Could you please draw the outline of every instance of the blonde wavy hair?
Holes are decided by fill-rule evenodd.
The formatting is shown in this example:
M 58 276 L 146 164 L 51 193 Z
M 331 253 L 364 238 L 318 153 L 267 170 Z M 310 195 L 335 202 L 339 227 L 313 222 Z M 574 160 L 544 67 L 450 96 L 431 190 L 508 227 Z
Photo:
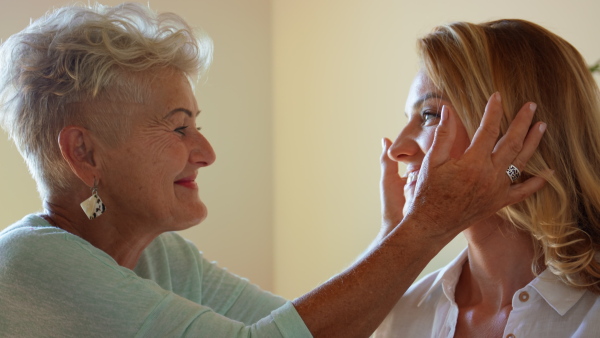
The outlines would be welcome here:
M 563 39 L 540 26 L 524 20 L 501 20 L 479 24 L 457 22 L 435 28 L 433 32 L 418 41 L 418 49 L 424 70 L 431 80 L 450 100 L 471 137 L 479 126 L 487 99 L 497 90 L 501 93 L 504 112 L 501 128 L 503 134 L 521 106 L 530 100 L 538 104 L 534 119 L 546 122 L 548 127 L 539 147 L 525 168 L 521 168 L 523 179 L 533 176 L 542 176 L 544 171 L 550 168 L 555 171 L 544 188 L 519 204 L 504 208 L 498 213 L 520 228 L 531 233 L 536 253 L 532 268 L 537 275 L 546 266 L 566 284 L 600 293 L 600 264 L 594 257 L 600 246 L 600 101 L 599 90 L 583 58 L 576 49 Z
M 93 130 L 109 145 L 116 145 L 128 135 L 128 113 L 122 109 L 120 102 L 143 103 L 149 98 L 149 81 L 160 67 L 184 73 L 190 80 L 197 79 L 208 67 L 212 58 L 212 41 L 202 33 L 196 32 L 180 17 L 172 13 L 157 14 L 144 5 L 132 2 L 112 7 L 97 5 L 75 5 L 60 8 L 48 13 L 5 41 L 0 47 L 0 123 L 14 141 L 25 160 L 43 200 L 52 194 L 69 192 L 72 184 L 72 175 L 67 164 L 62 158 L 57 140 L 61 129 L 70 124 L 77 124 Z

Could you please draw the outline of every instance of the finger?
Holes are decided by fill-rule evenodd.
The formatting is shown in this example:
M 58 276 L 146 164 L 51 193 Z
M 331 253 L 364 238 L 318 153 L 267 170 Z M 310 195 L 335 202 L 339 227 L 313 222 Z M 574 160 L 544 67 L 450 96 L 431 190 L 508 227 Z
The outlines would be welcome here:
M 511 163 L 522 171 L 526 167 L 527 163 L 536 150 L 546 129 L 546 124 L 542 122 L 539 122 L 533 125 L 527 134 L 522 149 L 517 156 Z
M 492 161 L 497 165 L 504 166 L 512 163 L 515 158 L 522 150 L 524 145 L 524 140 L 530 131 L 531 123 L 537 105 L 531 102 L 524 105 L 517 114 L 511 123 L 506 133 L 498 142 L 494 150 L 492 157 Z
M 381 164 L 381 173 L 382 179 L 385 177 L 398 176 L 398 163 L 390 158 L 388 154 L 389 149 L 392 145 L 392 141 L 387 138 L 382 138 L 382 146 L 383 150 L 380 158 Z
M 450 157 L 450 152 L 454 142 L 456 134 L 456 118 L 452 111 L 448 106 L 444 105 L 441 111 L 441 117 L 439 125 L 436 128 L 433 143 L 427 154 L 429 165 L 435 167 L 447 161 Z
M 515 184 L 511 186 L 505 205 L 506 206 L 521 202 L 531 195 L 539 190 L 546 184 L 547 180 L 542 177 L 532 177 L 522 183 Z
M 499 125 L 503 114 L 503 110 L 501 104 L 500 92 L 496 92 L 489 97 L 480 126 L 475 133 L 471 144 L 467 150 L 466 153 L 472 152 L 476 154 L 487 154 L 491 153 L 497 141 L 499 133 Z

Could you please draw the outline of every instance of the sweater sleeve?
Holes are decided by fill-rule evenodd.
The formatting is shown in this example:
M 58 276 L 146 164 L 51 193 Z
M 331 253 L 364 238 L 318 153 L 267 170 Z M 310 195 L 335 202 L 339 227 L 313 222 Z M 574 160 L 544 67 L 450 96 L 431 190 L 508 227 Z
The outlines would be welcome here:
M 121 267 L 109 256 L 78 237 L 52 227 L 32 227 L 22 226 L 9 228 L 0 234 L 0 287 L 3 291 L 0 295 L 0 336 L 47 336 L 54 337 L 75 336 L 98 337 L 283 337 L 311 337 L 309 332 L 291 303 L 284 303 L 251 325 L 227 317 L 214 311 L 211 307 L 195 302 L 159 285 L 154 281 L 138 276 L 131 270 Z M 228 310 L 235 309 L 238 301 L 245 298 L 244 286 Z M 216 292 L 220 289 L 207 289 Z

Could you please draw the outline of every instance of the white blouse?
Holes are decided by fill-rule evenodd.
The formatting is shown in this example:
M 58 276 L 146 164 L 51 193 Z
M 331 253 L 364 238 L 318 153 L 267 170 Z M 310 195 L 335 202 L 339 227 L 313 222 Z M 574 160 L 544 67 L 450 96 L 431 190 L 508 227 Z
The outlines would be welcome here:
M 547 269 L 528 284 L 513 295 L 511 311 L 503 334 L 504 338 L 539 337 L 547 338 L 558 337 L 600 337 L 600 296 L 583 289 L 576 289 L 566 285 Z M 395 306 L 372 337 L 421 337 L 450 338 L 454 336 L 459 310 L 455 300 L 455 289 L 464 264 L 468 258 L 466 248 L 457 258 L 444 268 L 429 275 L 413 285 Z

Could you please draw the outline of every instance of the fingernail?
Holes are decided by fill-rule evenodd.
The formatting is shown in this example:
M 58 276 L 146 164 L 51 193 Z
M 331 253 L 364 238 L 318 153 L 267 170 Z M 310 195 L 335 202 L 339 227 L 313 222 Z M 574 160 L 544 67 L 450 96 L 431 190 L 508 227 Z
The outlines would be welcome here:
M 532 112 L 536 112 L 535 111 L 537 107 L 537 105 L 536 104 L 532 102 L 532 103 L 529 104 L 529 107 Z
M 501 102 L 501 96 L 500 92 L 497 92 L 495 93 L 496 99 L 498 102 Z
M 385 150 L 386 142 L 385 143 L 385 138 L 382 138 L 382 149 Z
M 542 122 L 539 127 L 539 131 L 543 133 L 546 130 L 547 126 L 546 124 Z

